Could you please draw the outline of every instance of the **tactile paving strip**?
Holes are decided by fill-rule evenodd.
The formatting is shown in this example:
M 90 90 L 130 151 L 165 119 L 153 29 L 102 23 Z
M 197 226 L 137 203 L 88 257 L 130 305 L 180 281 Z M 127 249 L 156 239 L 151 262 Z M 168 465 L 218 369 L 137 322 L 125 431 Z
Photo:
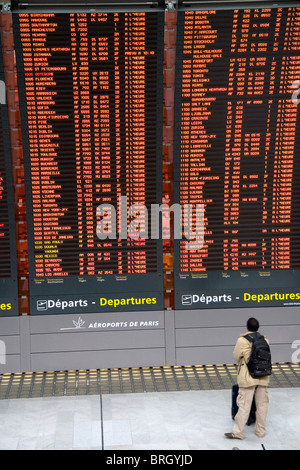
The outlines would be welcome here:
M 61 396 L 131 393 L 162 392 L 176 391 L 230 389 L 236 381 L 236 365 L 210 365 L 150 367 L 132 368 L 100 369 L 79 370 L 44 372 L 6 374 L 0 375 L 0 399 L 8 399 Z M 273 369 L 270 384 L 270 388 L 279 388 L 300 387 L 300 365 L 289 363 L 275 363 Z

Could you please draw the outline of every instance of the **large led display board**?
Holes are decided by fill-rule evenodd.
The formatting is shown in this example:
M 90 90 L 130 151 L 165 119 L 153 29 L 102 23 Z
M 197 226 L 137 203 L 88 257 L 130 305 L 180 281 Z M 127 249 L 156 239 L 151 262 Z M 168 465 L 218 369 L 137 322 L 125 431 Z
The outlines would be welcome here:
M 160 204 L 162 197 L 162 130 L 164 26 L 164 11 L 102 12 L 14 12 L 13 17 L 23 140 L 28 233 L 30 308 L 31 314 L 46 314 L 148 310 L 163 309 L 163 286 L 162 243 L 160 237 L 152 238 L 150 230 L 150 209 L 152 204 Z
M 195 233 L 200 232 L 202 223 L 203 237 L 198 234 L 198 245 L 190 245 L 184 240 L 175 240 L 175 305 L 177 309 L 291 306 L 300 305 L 300 90 L 300 7 L 240 9 L 219 9 L 207 11 L 193 10 L 178 11 L 175 119 L 175 202 L 185 205 L 202 206 L 204 215 L 196 220 L 195 214 L 191 220 Z
M 10 145 L 10 135 L 6 95 L 6 90 L 4 70 L 2 45 L 0 36 L 0 316 L 15 316 L 19 314 L 18 309 L 18 281 L 17 270 L 15 218 L 13 189 L 12 168 Z

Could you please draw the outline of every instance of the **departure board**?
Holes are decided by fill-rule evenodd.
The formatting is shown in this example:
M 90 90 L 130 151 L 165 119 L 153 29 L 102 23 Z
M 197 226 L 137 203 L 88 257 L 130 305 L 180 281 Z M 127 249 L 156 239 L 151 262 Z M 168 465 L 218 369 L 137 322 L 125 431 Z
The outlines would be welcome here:
M 175 200 L 183 206 L 190 204 L 196 212 L 197 205 L 203 206 L 203 217 L 196 220 L 194 215 L 191 222 L 195 235 L 198 222 L 198 230 L 203 232 L 203 241 L 196 246 L 183 239 L 175 241 L 175 304 L 178 309 L 287 306 L 300 305 L 300 117 L 300 7 L 286 7 L 178 12 L 175 131 Z
M 30 291 L 30 310 L 32 314 L 48 314 L 82 312 L 154 310 L 163 308 L 162 241 L 152 238 L 149 231 L 148 209 L 162 200 L 162 161 L 163 45 L 164 11 L 144 12 L 14 13 L 13 18 L 23 139 L 28 232 Z
M 19 314 L 18 309 L 18 292 L 16 251 L 15 222 L 12 174 L 12 167 L 10 147 L 9 127 L 6 96 L 6 89 L 2 51 L 1 36 L 0 38 L 0 316 L 16 316 Z

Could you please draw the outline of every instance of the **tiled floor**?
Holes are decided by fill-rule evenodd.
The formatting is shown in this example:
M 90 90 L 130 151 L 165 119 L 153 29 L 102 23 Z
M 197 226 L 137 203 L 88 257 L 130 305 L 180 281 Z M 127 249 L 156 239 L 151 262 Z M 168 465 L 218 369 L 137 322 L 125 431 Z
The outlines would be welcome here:
M 59 450 L 83 449 L 128 450 L 229 450 L 236 446 L 241 450 L 262 450 L 262 443 L 267 450 L 300 450 L 300 388 L 269 389 L 270 399 L 267 436 L 261 440 L 254 435 L 254 426 L 246 427 L 246 439 L 242 441 L 231 441 L 224 438 L 223 433 L 231 431 L 233 422 L 230 414 L 231 394 L 230 390 L 214 390 L 153 393 L 140 393 L 80 396 L 0 400 L 0 449 L 19 450 L 31 449 L 38 450 L 54 449 Z

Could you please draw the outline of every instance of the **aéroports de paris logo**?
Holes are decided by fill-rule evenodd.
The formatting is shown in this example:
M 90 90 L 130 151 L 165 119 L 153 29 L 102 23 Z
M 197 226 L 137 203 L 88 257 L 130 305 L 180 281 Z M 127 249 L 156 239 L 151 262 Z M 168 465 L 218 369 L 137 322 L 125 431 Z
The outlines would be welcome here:
M 85 329 L 84 325 L 85 323 L 85 322 L 80 316 L 77 321 L 75 320 L 73 320 L 73 323 L 74 327 L 62 328 L 60 328 L 60 331 L 73 330 Z

